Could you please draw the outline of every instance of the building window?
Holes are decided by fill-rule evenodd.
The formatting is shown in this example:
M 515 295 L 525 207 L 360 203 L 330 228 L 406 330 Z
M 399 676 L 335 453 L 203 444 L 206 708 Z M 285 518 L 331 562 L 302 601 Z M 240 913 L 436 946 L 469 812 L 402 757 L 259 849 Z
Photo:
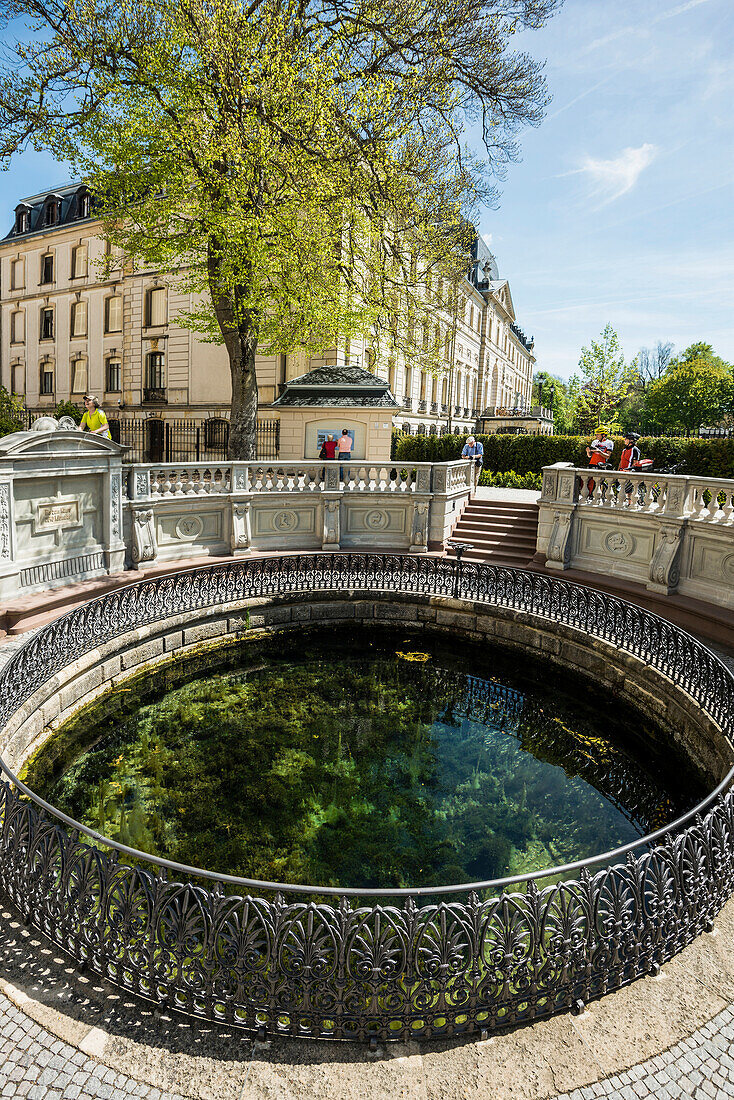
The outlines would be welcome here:
M 105 333 L 121 332 L 122 328 L 122 297 L 118 294 L 105 299 Z
M 23 259 L 17 259 L 11 263 L 11 289 L 23 289 L 25 284 L 25 264 Z
M 11 314 L 10 335 L 11 344 L 23 344 L 25 338 L 24 311 L 19 310 Z
M 87 335 L 87 301 L 79 301 L 72 304 L 71 315 L 71 337 L 83 337 Z
M 53 308 L 42 308 L 41 313 L 41 339 L 54 339 L 54 312 Z
M 11 366 L 11 392 L 22 396 L 25 392 L 25 369 L 23 364 L 15 364 Z
M 153 288 L 147 291 L 146 298 L 145 324 L 150 327 L 166 325 L 166 292 L 165 288 Z
M 52 363 L 46 362 L 41 364 L 40 373 L 40 395 L 52 395 L 54 392 L 54 368 Z
M 86 277 L 88 268 L 88 260 L 87 247 L 84 245 L 79 245 L 72 249 L 72 265 L 71 278 L 78 278 Z
M 79 218 L 87 218 L 90 214 L 90 196 L 88 192 L 83 191 L 83 192 L 78 193 L 76 201 L 76 216 Z
M 24 207 L 16 211 L 16 217 L 15 228 L 17 233 L 24 233 L 29 231 L 30 227 L 30 211 Z
M 45 284 L 53 282 L 54 278 L 54 257 L 51 253 L 43 256 L 41 262 L 41 284 Z
M 121 392 L 121 359 L 114 357 L 107 359 L 106 368 L 106 392 Z
M 71 392 L 75 394 L 86 393 L 88 388 L 87 377 L 87 361 L 83 358 L 79 358 L 72 361 L 71 366 Z
M 163 390 L 165 386 L 164 375 L 164 354 L 161 352 L 154 352 L 148 354 L 146 358 L 145 379 L 145 389 L 150 390 Z
M 56 199 L 47 200 L 44 213 L 44 224 L 47 226 L 55 225 L 58 221 L 59 217 L 59 203 Z

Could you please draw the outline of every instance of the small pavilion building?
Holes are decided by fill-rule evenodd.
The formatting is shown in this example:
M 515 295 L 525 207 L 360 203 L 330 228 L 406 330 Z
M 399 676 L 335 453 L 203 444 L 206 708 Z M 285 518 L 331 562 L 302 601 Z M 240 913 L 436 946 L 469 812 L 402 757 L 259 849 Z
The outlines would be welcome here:
M 388 381 L 379 378 L 361 367 L 349 365 L 324 365 L 286 383 L 283 392 L 272 404 L 280 416 L 280 459 L 317 459 L 322 443 L 330 434 L 335 440 L 347 429 L 353 441 L 352 455 L 354 459 L 381 462 L 389 460 L 393 417 L 398 405 L 390 390 Z

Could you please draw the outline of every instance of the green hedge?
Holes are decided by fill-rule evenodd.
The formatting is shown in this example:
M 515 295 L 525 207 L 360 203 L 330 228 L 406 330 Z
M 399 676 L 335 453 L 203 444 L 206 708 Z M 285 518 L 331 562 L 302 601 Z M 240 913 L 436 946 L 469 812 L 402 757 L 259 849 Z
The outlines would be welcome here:
M 539 473 L 543 467 L 561 461 L 568 461 L 576 465 L 586 465 L 588 461 L 585 452 L 591 436 L 551 436 L 481 435 L 476 437 L 484 444 L 484 469 L 520 474 Z M 734 438 L 707 439 L 662 437 L 641 439 L 638 445 L 644 458 L 652 458 L 657 468 L 682 463 L 682 472 L 695 475 L 734 479 Z M 459 457 L 467 435 L 421 436 L 396 434 L 394 457 L 400 461 L 447 461 Z M 622 437 L 616 437 L 612 461 L 617 466 L 623 445 Z
M 513 470 L 502 472 L 483 470 L 480 476 L 479 485 L 484 486 L 532 490 L 540 492 L 542 488 L 542 473 L 530 473 L 520 474 Z

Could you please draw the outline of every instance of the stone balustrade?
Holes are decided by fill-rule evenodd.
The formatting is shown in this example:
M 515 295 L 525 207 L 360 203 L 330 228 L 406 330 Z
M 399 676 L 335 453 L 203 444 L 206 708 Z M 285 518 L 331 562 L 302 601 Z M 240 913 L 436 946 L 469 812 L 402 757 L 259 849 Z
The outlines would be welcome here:
M 433 463 L 378 463 L 337 460 L 330 461 L 268 461 L 220 463 L 189 463 L 150 465 L 138 464 L 129 467 L 128 494 L 130 499 L 161 499 L 174 497 L 225 494 L 233 490 L 252 493 L 341 491 L 356 492 L 422 493 L 431 491 Z M 452 491 L 466 487 L 465 462 L 456 462 L 450 474 Z
M 651 591 L 679 593 L 725 606 L 734 606 L 734 480 L 651 472 L 623 472 L 577 468 L 566 462 L 544 468 L 538 532 L 538 552 L 546 556 L 548 567 L 562 570 L 572 567 L 591 572 L 612 574 L 645 584 Z
M 447 463 L 389 463 L 335 459 L 320 460 L 134 465 L 127 468 L 126 536 L 134 564 L 216 554 L 240 555 L 255 550 L 296 550 L 356 548 L 380 548 L 421 552 L 441 548 L 468 498 L 470 489 L 471 463 L 463 459 Z
M 49 423 L 4 438 L 0 447 L 0 597 L 23 595 L 139 565 L 218 555 L 240 556 L 254 550 L 282 551 L 368 549 L 422 552 L 442 549 L 471 491 L 471 461 L 462 459 L 447 463 L 407 463 L 360 460 L 313 460 L 139 464 L 123 466 L 125 448 L 105 439 L 64 428 L 48 417 Z

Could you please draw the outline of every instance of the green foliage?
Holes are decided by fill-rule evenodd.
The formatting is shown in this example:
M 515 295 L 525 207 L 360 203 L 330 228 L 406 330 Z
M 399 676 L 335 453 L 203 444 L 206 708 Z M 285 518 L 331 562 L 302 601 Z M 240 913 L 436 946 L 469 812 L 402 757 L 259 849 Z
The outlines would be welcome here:
M 474 206 L 492 192 L 485 180 L 516 153 L 513 136 L 522 125 L 539 123 L 547 99 L 540 65 L 510 48 L 517 31 L 542 24 L 559 0 L 489 1 L 470 7 L 462 0 L 433 0 L 386 9 L 375 2 L 289 5 L 262 0 L 132 0 L 112 6 L 101 0 L 65 5 L 62 19 L 53 0 L 19 0 L 11 5 L 14 19 L 33 24 L 20 46 L 7 46 L 0 74 L 0 155 L 5 161 L 29 144 L 65 160 L 91 185 L 107 237 L 131 262 L 171 272 L 183 290 L 203 293 L 200 306 L 184 316 L 205 338 L 226 344 L 232 376 L 230 457 L 254 458 L 257 403 L 255 356 L 258 344 L 271 354 L 301 347 L 317 352 L 373 331 L 376 355 L 401 350 L 416 365 L 436 370 L 443 361 L 443 336 L 421 331 L 434 314 L 433 288 L 442 280 L 455 289 L 470 263 Z M 462 141 L 467 120 L 481 116 L 486 159 L 468 153 Z
M 528 473 L 520 474 L 513 470 L 498 472 L 483 470 L 480 476 L 479 485 L 484 486 L 523 489 L 537 491 L 542 491 L 542 473 Z
M 662 430 L 681 428 L 687 431 L 695 430 L 704 425 L 714 425 L 727 416 L 734 415 L 734 374 L 730 368 L 701 357 L 685 358 L 674 362 L 660 379 L 650 384 L 646 391 L 646 408 L 653 422 Z
M 593 432 L 599 424 L 607 424 L 612 429 L 610 423 L 629 389 L 636 365 L 626 366 L 616 331 L 607 323 L 599 340 L 592 341 L 590 347 L 583 347 L 578 365 L 582 376 L 581 380 L 576 376 L 571 379 L 570 388 L 571 400 L 575 399 L 575 425 L 582 431 Z
M 538 474 L 544 466 L 565 460 L 581 467 L 587 464 L 586 448 L 592 436 L 536 436 L 490 435 L 477 437 L 484 445 L 484 471 L 514 471 L 517 475 Z M 687 474 L 734 479 L 734 438 L 703 439 L 663 437 L 659 438 L 644 437 L 638 442 L 642 455 L 653 459 L 657 468 L 682 463 Z M 436 437 L 406 436 L 397 440 L 397 461 L 449 461 L 460 457 L 466 435 Z M 616 436 L 612 462 L 616 467 L 621 454 L 623 438 Z
M 533 388 L 533 404 L 548 408 L 552 408 L 554 416 L 554 430 L 559 434 L 564 434 L 572 429 L 575 416 L 575 400 L 571 397 L 568 384 L 561 379 L 544 371 L 539 371 L 534 375 Z
M 9 393 L 4 387 L 0 385 L 0 437 L 23 430 L 25 426 L 24 415 L 25 410 L 22 398 L 17 395 Z
M 64 416 L 71 416 L 77 424 L 81 423 L 83 412 L 74 402 L 68 400 L 58 404 L 54 410 L 53 415 L 58 419 Z

